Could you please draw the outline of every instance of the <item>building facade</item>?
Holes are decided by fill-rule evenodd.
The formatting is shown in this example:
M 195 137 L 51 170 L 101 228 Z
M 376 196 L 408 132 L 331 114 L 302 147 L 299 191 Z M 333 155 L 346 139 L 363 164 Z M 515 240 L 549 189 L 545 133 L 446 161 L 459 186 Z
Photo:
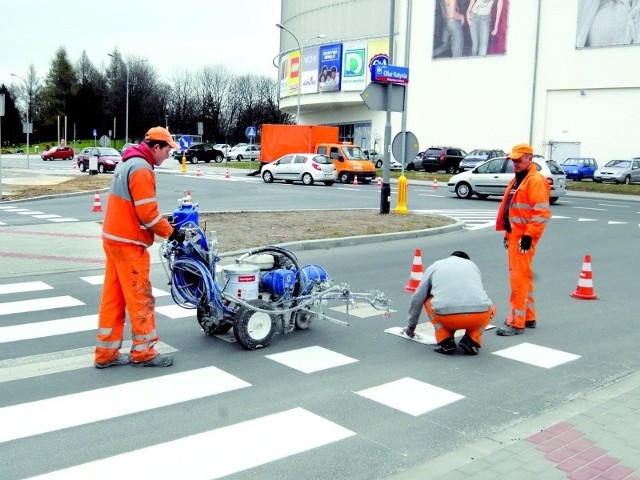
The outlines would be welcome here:
M 282 0 L 279 83 L 280 108 L 293 115 L 300 111 L 300 123 L 339 125 L 342 139 L 367 148 L 382 150 L 387 112 L 369 110 L 359 95 L 370 82 L 370 65 L 380 62 L 409 68 L 409 82 L 405 89 L 405 113 L 391 113 L 392 136 L 401 131 L 404 120 L 407 130 L 417 135 L 421 151 L 432 145 L 454 145 L 469 151 L 475 148 L 509 148 L 515 143 L 530 142 L 539 153 L 559 161 L 569 156 L 593 156 L 602 164 L 612 158 L 640 157 L 640 145 L 635 132 L 640 122 L 640 0 Z

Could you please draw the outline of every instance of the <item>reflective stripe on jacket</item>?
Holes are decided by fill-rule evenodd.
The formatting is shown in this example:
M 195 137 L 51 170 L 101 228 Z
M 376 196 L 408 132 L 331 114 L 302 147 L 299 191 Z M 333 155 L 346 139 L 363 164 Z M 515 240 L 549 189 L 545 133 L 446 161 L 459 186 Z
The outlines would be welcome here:
M 165 238 L 171 235 L 173 228 L 167 220 L 160 215 L 156 197 L 155 176 L 151 163 L 140 155 L 123 160 L 116 168 L 107 201 L 107 205 L 102 232 L 104 242 L 115 243 L 136 244 L 148 247 L 153 244 L 154 233 Z M 139 145 L 142 155 L 149 156 L 151 151 L 147 152 L 143 148 L 149 149 L 146 144 Z
M 535 243 L 541 237 L 547 222 L 551 215 L 549 205 L 550 186 L 544 176 L 537 171 L 533 164 L 512 197 L 509 209 L 509 220 L 513 234 L 519 236 L 530 235 Z M 500 231 L 504 230 L 503 218 L 510 192 L 516 180 L 514 176 L 509 184 L 500 205 L 496 221 L 496 230 Z

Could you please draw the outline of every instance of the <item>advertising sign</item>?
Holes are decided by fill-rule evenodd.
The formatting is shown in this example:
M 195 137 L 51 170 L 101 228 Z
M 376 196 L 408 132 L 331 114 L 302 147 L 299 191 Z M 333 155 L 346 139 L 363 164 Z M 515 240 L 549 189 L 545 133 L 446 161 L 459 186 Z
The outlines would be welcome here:
M 364 89 L 366 85 L 367 63 L 367 55 L 366 42 L 349 42 L 343 44 L 342 81 L 341 91 L 360 91 Z
M 302 67 L 301 71 L 302 77 L 302 85 L 301 90 L 303 94 L 318 93 L 318 87 L 319 57 L 319 48 L 317 46 L 303 49 Z
M 321 46 L 319 50 L 318 90 L 320 92 L 331 92 L 340 91 L 341 83 L 342 59 L 342 44 L 333 44 L 331 45 Z

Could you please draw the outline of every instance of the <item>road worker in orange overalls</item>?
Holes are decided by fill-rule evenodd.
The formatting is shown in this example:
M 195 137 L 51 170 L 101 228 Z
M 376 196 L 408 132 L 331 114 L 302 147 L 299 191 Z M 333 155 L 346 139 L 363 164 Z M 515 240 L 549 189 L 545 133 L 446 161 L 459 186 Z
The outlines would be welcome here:
M 109 194 L 102 232 L 103 246 L 106 257 L 105 276 L 99 314 L 99 325 L 95 355 L 95 367 L 100 368 L 130 364 L 135 366 L 166 367 L 173 363 L 172 356 L 161 354 L 153 347 L 159 339 L 156 333 L 154 311 L 155 303 L 149 278 L 150 260 L 147 248 L 153 244 L 154 235 L 179 241 L 181 235 L 158 211 L 154 167 L 161 165 L 168 156 L 171 148 L 179 148 L 166 128 L 158 127 L 149 129 L 142 144 L 129 147 L 123 154 L 122 162 L 116 167 Z M 128 313 L 132 332 L 132 342 L 131 353 L 120 353 L 125 321 L 125 309 Z
M 510 300 L 510 311 L 504 326 L 497 329 L 497 335 L 510 336 L 524 333 L 525 328 L 535 328 L 537 324 L 534 295 L 532 264 L 537 244 L 543 233 L 550 215 L 549 201 L 550 187 L 545 177 L 538 172 L 533 161 L 533 147 L 527 144 L 517 144 L 508 156 L 513 163 L 515 176 L 509 184 L 499 207 L 496 226 L 497 231 L 505 231 L 504 246 L 508 251 L 508 261 L 511 291 Z
M 480 271 L 476 264 L 472 262 L 467 253 L 455 250 L 449 257 L 435 262 L 426 269 L 420 284 L 412 296 L 408 314 L 408 326 L 403 332 L 413 339 L 420 314 L 423 307 L 435 329 L 436 346 L 433 351 L 443 354 L 453 354 L 457 348 L 454 338 L 455 330 L 465 330 L 465 334 L 460 340 L 458 345 L 466 355 L 478 355 L 482 342 L 482 334 L 495 313 L 495 308 L 483 287 Z

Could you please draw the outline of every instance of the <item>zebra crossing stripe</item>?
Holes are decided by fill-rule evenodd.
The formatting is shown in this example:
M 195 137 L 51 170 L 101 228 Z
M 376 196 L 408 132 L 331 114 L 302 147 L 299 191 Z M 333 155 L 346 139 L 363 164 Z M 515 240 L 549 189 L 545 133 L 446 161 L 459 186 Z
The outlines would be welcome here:
M 38 476 L 31 480 L 81 480 L 104 477 L 105 472 L 136 472 L 143 465 L 144 477 L 156 480 L 183 478 L 187 477 L 192 480 L 216 479 L 351 437 L 356 433 L 302 408 L 289 410 L 168 442 Z M 203 446 L 213 446 L 203 455 Z
M 0 361 L 0 383 L 17 380 L 22 380 L 39 376 L 70 371 L 89 367 L 93 368 L 95 346 L 67 350 L 18 358 L 14 358 Z M 178 351 L 176 348 L 162 342 L 158 342 L 155 347 L 161 353 L 172 353 Z M 131 345 L 131 340 L 123 342 L 122 351 L 126 351 L 130 349 Z
M 0 343 L 4 343 L 45 337 L 85 331 L 90 330 L 97 330 L 98 322 L 98 314 L 92 314 L 83 316 L 54 320 L 32 323 L 0 327 Z
M 29 292 L 53 289 L 53 287 L 43 282 L 39 281 L 34 281 L 32 282 L 25 282 L 15 283 L 0 285 L 0 294 L 8 294 Z
M 215 367 L 207 367 L 199 369 L 108 387 L 0 408 L 0 443 L 131 414 L 206 397 L 250 386 L 250 384 Z
M 0 315 L 6 315 L 18 313 L 23 313 L 61 308 L 84 305 L 86 304 L 73 297 L 65 295 L 65 296 L 50 297 L 44 298 L 10 302 L 0 303 Z

